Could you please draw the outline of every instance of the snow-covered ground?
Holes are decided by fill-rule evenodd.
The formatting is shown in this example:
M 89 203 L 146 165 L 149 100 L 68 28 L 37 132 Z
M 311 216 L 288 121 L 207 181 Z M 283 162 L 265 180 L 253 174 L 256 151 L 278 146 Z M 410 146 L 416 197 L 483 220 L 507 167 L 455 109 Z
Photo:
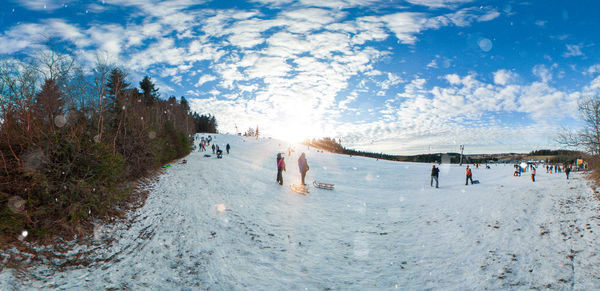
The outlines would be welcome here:
M 323 153 L 301 146 L 288 160 L 283 187 L 276 183 L 275 155 L 279 150 L 285 151 L 288 145 L 276 140 L 217 135 L 214 141 L 223 148 L 229 142 L 233 149 L 221 159 L 203 157 L 204 152 L 195 152 L 186 158 L 187 164 L 172 164 L 153 185 L 145 206 L 132 213 L 133 223 L 98 226 L 95 234 L 96 244 L 86 256 L 94 262 L 86 267 L 66 267 L 61 270 L 43 266 L 24 271 L 5 269 L 0 275 L 0 290 L 40 288 L 74 289 L 189 290 L 193 289 L 250 290 L 429 289 L 519 289 L 544 288 L 594 290 L 600 288 L 600 205 L 582 174 L 574 173 L 571 180 L 566 180 L 564 174 L 548 174 L 540 168 L 534 184 L 528 175 L 513 177 L 513 166 L 493 165 L 491 169 L 473 169 L 473 175 L 481 184 L 464 186 L 464 167 L 456 165 L 441 165 L 439 190 L 429 186 L 431 164 L 403 163 Z M 311 188 L 307 196 L 292 193 L 287 185 L 300 181 L 296 160 L 302 151 L 306 153 L 310 169 L 307 176 L 308 185 L 314 180 L 336 184 L 334 191 Z M 106 238 L 116 239 L 111 244 L 103 243 Z

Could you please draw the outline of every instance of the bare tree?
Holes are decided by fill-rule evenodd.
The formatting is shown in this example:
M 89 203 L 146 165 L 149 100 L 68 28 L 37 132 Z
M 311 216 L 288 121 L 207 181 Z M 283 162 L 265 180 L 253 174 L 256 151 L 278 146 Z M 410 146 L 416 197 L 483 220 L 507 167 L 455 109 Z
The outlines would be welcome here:
M 57 51 L 54 45 L 52 45 L 47 49 L 41 50 L 35 54 L 33 58 L 34 64 L 34 68 L 42 75 L 43 79 L 50 80 L 54 80 L 60 83 L 67 79 L 69 74 L 76 63 L 74 58 L 69 54 L 61 53 Z
M 109 75 L 112 69 L 107 60 L 99 55 L 98 54 L 96 62 L 96 67 L 92 70 L 93 76 L 93 83 L 92 85 L 94 94 L 97 99 L 97 103 L 94 107 L 98 108 L 97 117 L 98 115 L 98 133 L 96 137 L 96 141 L 100 141 L 102 137 L 104 125 L 104 110 L 107 104 L 106 96 L 107 92 L 107 88 L 106 86 Z
M 584 97 L 578 101 L 578 107 L 584 126 L 577 133 L 567 128 L 563 128 L 563 131 L 558 136 L 556 141 L 560 144 L 570 147 L 578 147 L 583 148 L 592 154 L 600 154 L 600 95 L 593 95 L 595 96 Z

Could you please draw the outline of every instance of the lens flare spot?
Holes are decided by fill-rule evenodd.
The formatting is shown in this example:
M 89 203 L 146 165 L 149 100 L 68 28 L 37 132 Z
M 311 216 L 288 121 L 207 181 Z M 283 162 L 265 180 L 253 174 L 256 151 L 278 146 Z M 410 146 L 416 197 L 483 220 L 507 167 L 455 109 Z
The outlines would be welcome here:
M 55 117 L 54 122 L 57 127 L 61 128 L 65 126 L 67 122 L 67 121 L 66 117 L 62 115 L 59 115 Z
M 8 200 L 7 205 L 7 207 L 14 213 L 20 213 L 24 211 L 25 207 L 25 200 L 18 196 L 13 196 Z

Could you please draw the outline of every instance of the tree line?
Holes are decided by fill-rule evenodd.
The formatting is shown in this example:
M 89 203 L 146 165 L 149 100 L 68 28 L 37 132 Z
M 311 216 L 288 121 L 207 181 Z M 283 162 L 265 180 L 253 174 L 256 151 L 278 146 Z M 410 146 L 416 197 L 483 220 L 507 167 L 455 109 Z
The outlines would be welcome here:
M 452 164 L 459 164 L 461 160 L 461 153 L 446 153 L 420 154 L 407 156 L 401 155 L 393 155 L 348 149 L 342 146 L 340 141 L 328 137 L 318 139 L 306 139 L 303 143 L 310 146 L 330 152 L 356 156 L 362 156 L 372 158 L 395 161 L 430 163 L 439 163 L 443 161 Z M 578 158 L 585 156 L 583 152 L 570 150 L 538 150 L 525 154 L 509 154 L 508 156 L 518 160 L 525 159 L 529 159 L 539 155 L 548 156 L 548 162 L 572 163 Z M 472 163 L 476 163 L 483 164 L 489 162 L 498 162 L 502 160 L 498 158 L 507 154 L 499 154 L 497 155 L 474 156 L 464 155 L 462 158 L 462 162 L 467 164 Z
M 85 232 L 90 229 L 92 219 L 115 215 L 120 207 L 129 201 L 136 186 L 133 182 L 148 175 L 169 161 L 188 155 L 193 145 L 193 132 L 217 132 L 215 117 L 192 113 L 188 102 L 183 96 L 179 100 L 172 96 L 164 100 L 150 77 L 146 76 L 139 83 L 139 89 L 133 86 L 121 68 L 99 60 L 91 71 L 87 71 L 72 55 L 49 51 L 45 51 L 23 59 L 7 58 L 0 61 L 0 240 L 12 237 L 24 230 L 36 238 Z

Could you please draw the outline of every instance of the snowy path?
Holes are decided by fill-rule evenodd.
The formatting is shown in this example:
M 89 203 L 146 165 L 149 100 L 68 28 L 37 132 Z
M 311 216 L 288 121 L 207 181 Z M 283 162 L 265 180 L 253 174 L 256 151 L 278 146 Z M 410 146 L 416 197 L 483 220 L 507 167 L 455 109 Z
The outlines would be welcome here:
M 215 141 L 224 148 L 225 143 L 232 144 L 232 153 L 220 160 L 195 152 L 186 158 L 188 164 L 174 164 L 154 184 L 145 205 L 134 213 L 135 221 L 129 228 L 122 224 L 99 227 L 96 236 L 99 243 L 106 237 L 116 238 L 109 246 L 103 245 L 91 255 L 98 260 L 87 268 L 70 267 L 61 271 L 40 267 L 27 273 L 5 270 L 0 274 L 0 290 L 37 288 L 80 289 L 185 290 L 200 289 L 233 290 L 248 289 L 252 290 L 405 289 L 515 289 L 546 288 L 590 290 L 600 288 L 599 263 L 600 205 L 579 173 L 567 182 L 562 174 L 548 175 L 540 169 L 535 184 L 526 176 L 513 178 L 511 166 L 494 166 L 490 169 L 474 169 L 474 178 L 482 182 L 477 185 L 464 186 L 464 168 L 454 165 L 441 165 L 440 189 L 429 188 L 430 164 L 400 163 L 306 151 L 311 169 L 307 177 L 308 184 L 316 177 L 321 181 L 337 184 L 334 191 L 314 189 L 305 197 L 275 183 L 275 153 L 288 147 L 273 140 L 258 140 L 218 135 Z M 288 171 L 284 175 L 285 185 L 299 180 L 295 153 L 287 162 Z

